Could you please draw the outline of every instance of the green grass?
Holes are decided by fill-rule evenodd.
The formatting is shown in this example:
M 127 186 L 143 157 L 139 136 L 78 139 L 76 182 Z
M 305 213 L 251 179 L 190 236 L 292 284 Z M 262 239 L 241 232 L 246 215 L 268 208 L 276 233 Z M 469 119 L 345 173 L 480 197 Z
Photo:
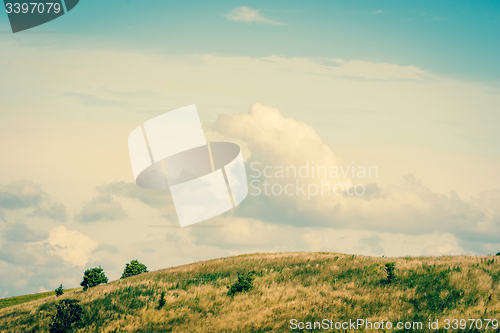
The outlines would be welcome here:
M 29 302 L 45 298 L 51 296 L 55 296 L 55 291 L 48 291 L 50 292 L 45 292 L 34 294 L 18 296 L 8 298 L 0 299 L 0 309 Z M 77 290 L 81 288 L 75 288 L 73 289 L 64 289 L 64 293 L 71 291 Z

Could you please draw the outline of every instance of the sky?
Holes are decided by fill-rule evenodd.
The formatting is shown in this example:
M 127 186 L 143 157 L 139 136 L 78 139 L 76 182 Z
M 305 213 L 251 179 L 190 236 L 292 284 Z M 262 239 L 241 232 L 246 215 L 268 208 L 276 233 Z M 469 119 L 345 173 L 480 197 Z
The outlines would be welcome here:
M 0 12 L 0 206 L 0 298 L 78 285 L 85 268 L 102 266 L 110 280 L 119 278 L 126 263 L 136 258 L 153 270 L 209 259 L 252 252 L 329 251 L 377 256 L 485 254 L 500 252 L 500 133 L 500 63 L 500 5 L 494 1 L 456 1 L 405 3 L 397 1 L 234 2 L 102 1 L 87 0 L 56 20 L 23 32 L 12 34 L 6 14 Z M 365 186 L 364 196 L 249 195 L 237 208 L 191 227 L 180 228 L 169 191 L 144 190 L 135 185 L 126 142 L 131 130 L 159 114 L 195 103 L 208 140 L 234 142 L 241 146 L 249 182 L 255 180 L 262 191 L 264 178 L 255 176 L 264 167 L 318 165 L 348 169 L 376 166 L 378 173 L 365 178 L 352 173 L 341 179 Z M 268 181 L 279 187 L 297 181 L 272 176 Z M 321 179 L 312 177 L 298 180 L 308 186 L 321 186 Z M 322 179 L 333 186 L 339 179 Z

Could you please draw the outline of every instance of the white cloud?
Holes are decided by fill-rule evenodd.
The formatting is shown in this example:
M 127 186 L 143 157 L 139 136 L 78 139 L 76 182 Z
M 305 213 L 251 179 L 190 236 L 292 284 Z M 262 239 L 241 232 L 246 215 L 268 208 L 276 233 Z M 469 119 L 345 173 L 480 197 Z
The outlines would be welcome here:
M 25 225 L 20 223 L 13 225 L 8 225 L 6 230 L 1 233 L 0 246 L 0 293 L 6 296 L 10 296 L 34 293 L 40 290 L 54 290 L 61 282 L 66 287 L 77 287 L 81 277 L 81 267 L 75 266 L 87 260 L 88 251 L 92 246 L 93 242 L 76 231 L 68 231 L 62 226 L 54 229 L 49 233 L 39 230 L 31 229 Z
M 14 242 L 34 242 L 44 240 L 48 238 L 48 233 L 44 232 L 40 230 L 35 230 L 29 229 L 25 224 L 17 223 L 12 225 L 8 225 L 6 230 L 3 231 L 3 237 L 9 241 Z
M 8 209 L 15 209 L 35 207 L 41 204 L 48 196 L 41 188 L 41 186 L 32 182 L 25 180 L 19 180 L 6 185 L 0 185 L 0 207 Z
M 495 235 L 500 234 L 500 214 L 497 208 L 500 204 L 500 191 L 495 190 L 482 193 L 471 201 L 462 200 L 456 193 L 452 192 L 448 195 L 442 195 L 434 192 L 411 174 L 406 174 L 399 185 L 392 185 L 381 188 L 376 184 L 377 180 L 373 178 L 365 181 L 376 183 L 366 186 L 370 193 L 364 196 L 355 196 L 316 195 L 309 199 L 303 195 L 249 196 L 236 211 L 246 217 L 260 218 L 273 223 L 301 226 L 322 226 L 336 228 L 351 228 L 381 232 L 394 232 L 412 234 L 422 234 L 438 232 L 450 232 L 465 240 L 480 239 L 486 242 L 495 242 Z M 263 172 L 264 166 L 294 166 L 298 168 L 313 160 L 316 166 L 324 165 L 328 167 L 342 165 L 342 160 L 326 145 L 313 128 L 304 122 L 283 116 L 278 109 L 255 103 L 248 113 L 242 113 L 230 116 L 221 115 L 210 128 L 230 140 L 237 140 L 252 153 L 247 163 L 247 173 L 251 176 L 256 173 L 250 168 L 255 161 L 260 163 L 256 168 Z M 358 183 L 359 179 L 342 178 L 341 174 L 339 178 L 323 178 L 324 182 L 333 185 L 337 183 L 343 184 L 347 181 Z M 269 184 L 285 184 L 295 182 L 296 178 L 273 178 L 268 179 Z M 299 179 L 306 187 L 315 184 L 320 188 L 320 177 Z M 381 247 L 374 247 L 374 252 L 381 251 Z M 249 193 L 257 193 L 251 189 Z M 255 178 L 249 177 L 250 182 Z
M 58 226 L 50 231 L 48 240 L 46 241 L 54 248 L 51 252 L 61 257 L 65 260 L 77 266 L 84 266 L 89 260 L 91 253 L 98 247 L 98 243 L 94 241 L 89 237 L 75 230 L 68 230 L 63 226 Z
M 461 255 L 468 254 L 466 250 L 461 247 L 456 244 L 455 244 L 448 242 L 444 242 L 444 243 L 437 245 L 431 245 L 427 247 L 422 251 L 422 255 L 425 256 L 433 256 L 454 255 Z
M 7 210 L 26 209 L 32 209 L 32 211 L 25 216 L 32 217 L 47 218 L 55 221 L 62 222 L 67 220 L 66 208 L 63 204 L 53 203 L 49 195 L 42 189 L 40 185 L 24 179 L 18 181 L 14 181 L 6 185 L 0 185 L 0 208 L 3 208 Z M 0 212 L 0 219 L 5 220 L 5 216 L 3 212 Z
M 265 17 L 261 14 L 259 9 L 252 9 L 243 5 L 242 7 L 237 7 L 233 9 L 230 13 L 224 15 L 228 20 L 235 21 L 239 21 L 244 22 L 248 24 L 253 23 L 258 23 L 274 25 L 282 25 L 282 23 L 269 19 Z
M 76 220 L 82 223 L 88 223 L 102 221 L 112 221 L 124 219 L 128 216 L 123 209 L 122 205 L 118 202 L 115 201 L 111 195 L 101 195 L 91 199 L 90 201 L 86 203 L 82 209 L 75 217 Z
M 380 80 L 387 80 L 402 79 L 423 81 L 434 78 L 434 76 L 422 69 L 415 66 L 403 66 L 385 63 L 377 63 L 359 60 L 327 59 L 295 58 L 288 58 L 277 56 L 270 56 L 259 59 L 260 61 L 273 63 L 278 68 L 285 70 L 289 70 L 306 73 L 313 73 L 336 77 L 353 77 Z

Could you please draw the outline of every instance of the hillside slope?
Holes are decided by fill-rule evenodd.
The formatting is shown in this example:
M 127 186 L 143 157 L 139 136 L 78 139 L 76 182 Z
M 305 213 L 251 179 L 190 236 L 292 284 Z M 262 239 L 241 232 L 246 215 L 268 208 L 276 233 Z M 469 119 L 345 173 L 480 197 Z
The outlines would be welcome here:
M 347 330 L 335 329 L 335 323 L 361 319 L 373 322 L 389 321 L 393 324 L 423 322 L 423 332 L 427 331 L 428 319 L 439 320 L 440 331 L 444 332 L 445 319 L 480 319 L 475 324 L 483 323 L 481 331 L 470 327 L 471 322 L 467 322 L 467 329 L 453 332 L 500 332 L 499 328 L 494 329 L 491 320 L 486 330 L 487 319 L 500 319 L 500 258 L 496 256 L 470 256 L 415 258 L 379 258 L 329 253 L 284 253 L 280 254 L 254 254 L 211 260 L 144 274 L 62 296 L 79 300 L 84 310 L 84 326 L 77 332 L 289 332 L 300 323 L 331 321 L 328 332 L 354 331 L 351 326 Z M 57 300 L 54 295 L 44 299 L 6 308 L 0 310 L 0 332 L 48 332 Z M 239 273 L 247 273 L 255 270 L 254 289 L 232 296 L 227 296 L 228 286 L 236 281 Z M 384 264 L 395 262 L 397 279 L 387 284 Z M 158 310 L 158 304 L 161 292 L 165 292 L 166 305 Z

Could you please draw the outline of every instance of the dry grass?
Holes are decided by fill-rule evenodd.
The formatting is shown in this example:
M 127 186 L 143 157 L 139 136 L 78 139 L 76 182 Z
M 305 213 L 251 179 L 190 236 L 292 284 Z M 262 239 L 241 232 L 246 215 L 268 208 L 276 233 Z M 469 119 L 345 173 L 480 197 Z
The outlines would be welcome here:
M 500 318 L 500 258 L 492 256 L 476 256 L 416 258 L 378 258 L 327 253 L 282 253 L 244 255 L 207 261 L 144 274 L 90 289 L 86 292 L 79 291 L 61 296 L 80 300 L 85 312 L 85 325 L 80 332 L 290 332 L 289 321 L 293 318 L 303 321 L 319 321 L 326 318 L 336 321 L 362 318 L 374 321 L 420 321 L 426 323 L 429 316 L 441 321 L 447 318 Z M 44 299 L 0 310 L 0 332 L 48 332 L 56 300 L 55 295 Z M 245 273 L 253 270 L 257 272 L 253 290 L 231 297 L 227 295 L 227 286 L 235 281 L 239 273 Z M 386 262 L 395 262 L 398 280 L 388 284 L 380 283 L 385 277 L 383 267 Z M 166 305 L 159 311 L 157 305 L 162 291 L 166 292 Z

